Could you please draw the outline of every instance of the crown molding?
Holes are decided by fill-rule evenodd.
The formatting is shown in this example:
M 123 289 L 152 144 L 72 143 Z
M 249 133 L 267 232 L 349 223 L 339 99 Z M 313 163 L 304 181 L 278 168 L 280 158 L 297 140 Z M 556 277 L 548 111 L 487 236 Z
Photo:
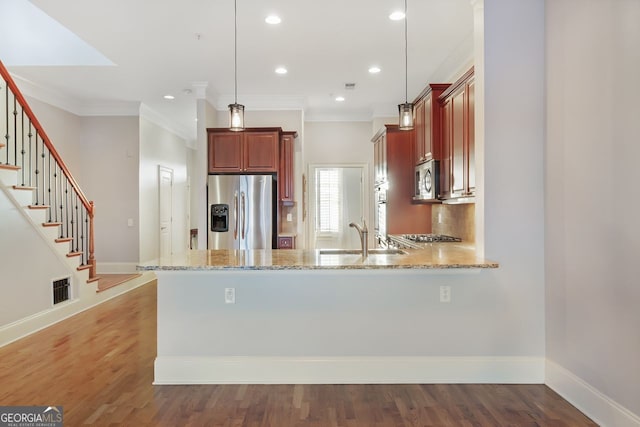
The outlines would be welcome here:
M 25 96 L 30 97 L 64 110 L 78 116 L 135 116 L 139 115 L 140 102 L 131 101 L 108 101 L 90 102 L 84 101 L 56 90 L 39 85 L 18 75 L 11 73 L 11 75 L 19 89 Z
M 142 103 L 139 108 L 139 116 L 172 133 L 185 140 L 186 145 L 191 148 L 195 148 L 195 128 L 192 130 L 172 120 L 168 117 L 154 110 L 146 104 Z
M 300 96 L 282 96 L 276 95 L 272 96 L 268 95 L 243 95 L 238 101 L 245 106 L 245 110 L 300 110 L 304 109 L 305 103 L 305 98 Z M 230 95 L 222 95 L 216 98 L 215 106 L 217 110 L 227 110 L 229 104 L 235 103 L 234 97 Z

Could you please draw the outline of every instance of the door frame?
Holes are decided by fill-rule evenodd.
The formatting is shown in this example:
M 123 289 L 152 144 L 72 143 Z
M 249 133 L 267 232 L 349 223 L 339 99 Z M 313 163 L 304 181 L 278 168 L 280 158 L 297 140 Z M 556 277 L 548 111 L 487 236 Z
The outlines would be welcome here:
M 162 258 L 163 250 L 162 226 L 161 222 L 163 206 L 164 201 L 162 195 L 162 181 L 163 173 L 168 173 L 170 177 L 169 208 L 171 218 L 169 222 L 169 253 L 173 255 L 173 242 L 174 238 L 173 221 L 173 199 L 174 169 L 162 165 L 158 165 L 158 255 Z

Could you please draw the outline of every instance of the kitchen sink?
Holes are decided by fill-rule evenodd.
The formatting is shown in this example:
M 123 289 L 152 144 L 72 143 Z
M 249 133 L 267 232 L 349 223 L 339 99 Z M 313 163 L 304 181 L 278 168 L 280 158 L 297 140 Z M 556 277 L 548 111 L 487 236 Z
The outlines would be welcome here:
M 362 250 L 358 249 L 320 249 L 319 252 L 320 255 L 362 255 Z M 368 252 L 369 255 L 406 255 L 408 252 L 398 249 L 369 249 Z

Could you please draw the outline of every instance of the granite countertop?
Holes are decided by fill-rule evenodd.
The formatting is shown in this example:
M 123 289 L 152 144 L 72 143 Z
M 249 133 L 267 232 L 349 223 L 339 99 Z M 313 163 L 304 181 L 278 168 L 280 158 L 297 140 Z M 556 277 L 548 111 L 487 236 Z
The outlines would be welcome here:
M 210 270 L 308 270 L 325 269 L 329 270 L 344 269 L 467 269 L 498 268 L 498 263 L 477 257 L 474 249 L 467 246 L 449 243 L 434 243 L 423 249 L 407 249 L 405 254 L 383 255 L 379 254 L 371 255 L 363 260 L 360 254 L 320 254 L 320 250 L 297 250 L 293 249 L 279 250 L 193 250 L 182 254 L 145 263 L 138 266 L 138 270 L 191 270 L 195 271 Z

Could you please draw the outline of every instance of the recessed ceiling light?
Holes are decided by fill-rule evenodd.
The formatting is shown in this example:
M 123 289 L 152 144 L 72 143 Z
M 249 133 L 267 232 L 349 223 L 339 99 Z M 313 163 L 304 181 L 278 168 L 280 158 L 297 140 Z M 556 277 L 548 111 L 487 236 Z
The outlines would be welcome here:
M 335 101 L 340 102 L 344 102 L 345 100 L 346 99 L 342 96 L 336 96 L 335 99 Z
M 164 99 L 171 100 L 175 99 L 176 98 L 172 95 L 164 95 Z
M 382 70 L 380 68 L 376 66 L 373 66 L 368 69 L 368 71 L 369 73 L 374 74 L 378 73 Z
M 265 18 L 265 22 L 272 25 L 276 25 L 280 23 L 281 23 L 281 19 L 279 16 L 275 15 L 270 15 Z
M 405 18 L 405 13 L 402 11 L 394 11 L 389 15 L 389 19 L 396 21 L 401 20 Z
M 275 69 L 275 71 L 276 73 L 282 75 L 287 74 L 288 70 L 284 67 L 279 67 Z

